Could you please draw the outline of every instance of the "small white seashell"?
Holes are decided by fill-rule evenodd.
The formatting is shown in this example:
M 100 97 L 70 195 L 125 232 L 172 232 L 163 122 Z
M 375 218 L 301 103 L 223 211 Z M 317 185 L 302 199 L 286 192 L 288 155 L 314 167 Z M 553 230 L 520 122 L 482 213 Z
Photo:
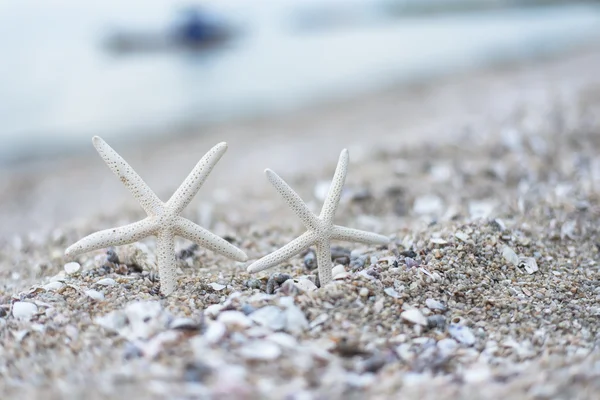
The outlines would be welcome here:
M 466 234 L 466 233 L 459 231 L 455 233 L 455 237 L 464 242 L 467 242 L 469 239 L 469 235 Z
M 521 257 L 519 261 L 519 266 L 524 267 L 526 271 L 528 274 L 532 274 L 538 271 L 539 269 L 536 261 L 535 258 L 531 257 Z
M 200 328 L 200 324 L 194 320 L 190 318 L 179 317 L 174 319 L 170 322 L 169 327 L 170 329 L 181 330 L 189 330 L 187 331 L 197 330 Z
M 116 332 L 121 336 L 131 341 L 142 340 L 146 340 L 167 328 L 168 322 L 171 318 L 169 314 L 164 311 L 160 303 L 156 301 L 138 301 L 130 303 L 122 310 L 113 311 L 103 316 L 98 317 L 93 321 L 97 324 L 105 328 Z
M 469 346 L 473 345 L 475 342 L 475 336 L 467 326 L 455 324 L 452 324 L 448 327 L 448 331 L 451 336 L 459 342 Z
M 381 298 L 374 304 L 373 308 L 375 313 L 378 313 L 382 311 L 384 306 L 384 300 L 385 299 Z
M 335 265 L 337 266 L 333 267 L 331 272 L 333 277 L 335 278 L 337 274 L 345 273 L 346 271 L 344 266 L 342 265 Z
M 117 284 L 117 283 L 114 279 L 110 278 L 104 278 L 99 280 L 95 283 L 98 285 L 107 286 L 113 286 Z
M 277 359 L 281 354 L 281 350 L 279 346 L 275 343 L 271 341 L 262 340 L 260 341 L 253 341 L 246 344 L 240 349 L 240 355 L 244 358 L 248 360 L 269 361 Z
M 73 274 L 78 273 L 81 267 L 79 263 L 75 262 L 69 262 L 64 265 L 64 269 L 67 274 Z
M 352 276 L 352 274 L 348 272 L 342 272 L 334 276 L 333 277 L 334 280 L 343 280 L 347 278 Z
M 437 310 L 444 311 L 446 310 L 446 306 L 441 302 L 440 301 L 429 298 L 427 299 L 426 300 L 426 306 L 431 310 Z
M 309 324 L 304 313 L 300 308 L 295 305 L 289 305 L 285 311 L 286 324 L 285 325 L 285 330 L 290 333 L 295 334 L 299 334 L 308 329 L 309 328 Z
M 214 318 L 216 318 L 219 314 L 223 307 L 221 304 L 212 304 L 205 309 L 204 312 L 205 315 Z
M 224 285 L 217 283 L 214 282 L 209 285 L 211 286 L 213 290 L 218 291 L 220 291 L 226 288 L 226 285 Z
M 303 278 L 299 279 L 298 280 L 295 284 L 300 290 L 307 292 L 317 290 L 317 286 L 311 281 L 307 279 Z
M 441 238 L 431 238 L 430 241 L 431 243 L 441 245 L 445 245 L 449 242 Z
M 227 328 L 225 324 L 216 320 L 215 322 L 209 324 L 203 336 L 207 343 L 214 344 L 218 342 L 225 336 Z
M 265 306 L 255 311 L 250 315 L 250 319 L 258 324 L 269 328 L 274 331 L 282 330 L 286 324 L 286 319 L 284 313 L 278 307 L 274 306 Z
M 412 310 L 407 310 L 401 313 L 401 318 L 411 323 L 423 326 L 427 326 L 427 320 L 425 316 L 417 309 L 410 309 Z
M 56 281 L 52 282 L 51 282 L 43 286 L 44 289 L 48 291 L 56 291 L 61 289 L 65 286 L 62 282 Z
M 286 333 L 281 332 L 277 332 L 270 335 L 266 337 L 266 339 L 275 343 L 285 348 L 293 349 L 297 346 L 298 342 L 294 337 Z
M 14 317 L 20 319 L 25 320 L 29 320 L 38 312 L 38 308 L 35 304 L 28 302 L 20 301 L 22 302 L 16 302 L 13 304 L 12 313 Z
M 94 300 L 99 301 L 104 300 L 105 297 L 104 294 L 98 291 L 94 290 L 88 290 L 84 292 L 87 296 Z
M 230 311 L 225 311 L 219 314 L 217 320 L 221 322 L 227 326 L 227 328 L 246 328 L 252 326 L 252 320 L 246 316 L 246 315 L 239 311 L 229 310 Z
M 511 264 L 515 266 L 518 266 L 519 262 L 519 258 L 512 248 L 508 247 L 509 246 L 504 246 L 502 253 L 503 256 L 506 261 Z
M 455 352 L 458 347 L 458 343 L 453 339 L 449 338 L 445 338 L 437 342 L 437 347 L 439 350 L 442 356 L 446 357 L 451 355 Z
M 390 287 L 389 288 L 385 288 L 384 291 L 386 294 L 392 297 L 397 299 L 400 298 L 400 295 L 394 288 Z

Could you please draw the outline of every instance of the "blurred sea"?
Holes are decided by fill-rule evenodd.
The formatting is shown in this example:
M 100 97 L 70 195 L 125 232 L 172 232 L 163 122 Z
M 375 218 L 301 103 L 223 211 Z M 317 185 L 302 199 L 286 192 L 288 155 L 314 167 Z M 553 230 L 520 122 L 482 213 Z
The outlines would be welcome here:
M 53 153 L 65 146 L 71 149 L 89 145 L 89 137 L 97 133 L 112 142 L 135 135 L 157 135 L 200 124 L 248 116 L 266 115 L 357 94 L 396 83 L 415 81 L 486 65 L 564 51 L 600 39 L 600 7 L 592 5 L 569 5 L 430 15 L 390 16 L 374 1 L 319 2 L 313 1 L 235 1 L 203 2 L 235 27 L 241 35 L 226 47 L 207 53 L 165 53 L 115 57 L 104 51 L 101 40 L 115 28 L 154 32 L 165 30 L 178 9 L 168 0 L 80 2 L 72 0 L 0 2 L 0 164 Z M 332 3 L 348 11 L 338 16 Z

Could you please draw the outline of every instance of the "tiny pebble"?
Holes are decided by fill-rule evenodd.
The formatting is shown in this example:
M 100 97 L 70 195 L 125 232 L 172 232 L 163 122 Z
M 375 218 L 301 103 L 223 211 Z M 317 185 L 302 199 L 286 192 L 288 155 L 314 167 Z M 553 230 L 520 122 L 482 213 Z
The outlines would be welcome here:
M 73 274 L 77 273 L 80 269 L 81 267 L 79 263 L 75 262 L 69 262 L 64 265 L 64 269 L 67 274 Z
M 13 304 L 12 313 L 14 317 L 18 319 L 29 320 L 38 312 L 38 308 L 35 304 L 28 302 L 20 301 L 22 302 L 16 302 Z
M 417 309 L 411 309 L 405 311 L 400 314 L 401 318 L 411 323 L 423 326 L 427 326 L 428 324 L 427 318 Z
M 99 301 L 104 300 L 105 297 L 104 294 L 98 291 L 94 290 L 88 290 L 84 292 L 87 296 L 94 300 Z
M 99 280 L 95 283 L 98 285 L 107 286 L 113 286 L 117 284 L 117 283 L 114 279 L 110 278 L 104 278 Z

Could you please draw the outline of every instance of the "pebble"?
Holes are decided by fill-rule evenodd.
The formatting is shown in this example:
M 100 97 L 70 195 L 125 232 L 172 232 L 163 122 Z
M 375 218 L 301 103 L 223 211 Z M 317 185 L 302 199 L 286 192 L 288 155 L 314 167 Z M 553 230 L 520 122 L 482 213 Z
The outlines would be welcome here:
M 457 350 L 459 345 L 458 344 L 454 339 L 449 338 L 446 338 L 439 340 L 436 345 L 440 352 L 442 356 L 447 357 L 451 355 Z
M 445 311 L 446 307 L 443 303 L 439 301 L 434 299 L 428 298 L 425 302 L 426 306 L 431 310 Z
M 74 274 L 80 271 L 81 267 L 81 266 L 79 263 L 75 262 L 69 262 L 64 265 L 64 271 L 68 274 Z
M 305 255 L 304 259 L 304 263 L 305 267 L 309 270 L 313 270 L 317 267 L 316 256 L 314 252 L 310 251 Z
M 387 295 L 396 299 L 400 298 L 401 297 L 400 295 L 394 288 L 390 287 L 389 288 L 385 288 L 384 291 Z
M 310 292 L 318 289 L 316 285 L 311 281 L 307 279 L 303 278 L 300 278 L 295 284 L 299 289 L 305 292 Z
M 374 304 L 373 308 L 375 313 L 379 313 L 383 310 L 384 306 L 384 299 L 380 299 Z
M 15 318 L 25 320 L 30 320 L 38 311 L 38 307 L 34 303 L 21 301 L 22 302 L 14 302 L 12 309 L 12 314 Z
M 281 285 L 279 289 L 279 293 L 284 295 L 287 296 L 294 296 L 300 293 L 301 291 L 297 286 L 293 279 L 288 279 Z
M 259 279 L 253 278 L 249 278 L 245 283 L 246 286 L 251 289 L 260 289 L 261 285 L 261 281 Z
M 214 283 L 210 283 L 211 288 L 216 291 L 220 291 L 226 288 L 227 286 L 225 285 L 213 282 Z
M 104 278 L 99 280 L 95 283 L 98 285 L 107 286 L 113 286 L 117 284 L 117 283 L 114 279 L 110 278 Z
M 205 308 L 204 313 L 205 315 L 214 318 L 216 318 L 224 307 L 220 304 L 213 304 Z
M 331 272 L 334 279 L 338 275 L 346 272 L 345 267 L 342 265 L 337 265 L 333 267 Z
M 43 286 L 44 289 L 48 291 L 57 291 L 61 289 L 65 286 L 62 282 L 58 281 L 53 281 L 55 282 L 51 282 Z
M 304 313 L 300 308 L 294 305 L 286 307 L 285 313 L 286 323 L 285 330 L 290 333 L 297 335 L 301 334 L 303 332 L 309 328 L 309 324 L 307 319 Z
M 451 336 L 459 342 L 466 345 L 470 346 L 474 344 L 476 340 L 474 335 L 468 327 L 463 325 L 456 324 L 452 324 L 448 327 L 448 331 Z
M 423 326 L 427 326 L 428 324 L 427 318 L 417 309 L 411 309 L 405 311 L 400 314 L 401 318 L 411 323 Z
M 201 324 L 194 320 L 190 318 L 185 318 L 179 317 L 173 319 L 169 324 L 169 328 L 171 329 L 187 331 L 195 331 L 200 329 Z
M 257 310 L 250 315 L 250 319 L 259 325 L 267 327 L 274 331 L 278 331 L 284 329 L 286 322 L 286 318 L 282 310 L 275 306 L 266 306 Z
M 239 311 L 227 310 L 229 311 L 224 311 L 219 314 L 217 320 L 218 321 L 224 324 L 229 328 L 239 329 L 240 328 L 246 328 L 252 326 L 252 320 L 247 316 L 243 313 Z
M 532 274 L 538 271 L 539 269 L 536 261 L 535 258 L 531 257 L 521 257 L 519 261 L 519 265 L 525 268 L 525 269 L 528 274 Z
M 172 319 L 171 315 L 163 309 L 159 301 L 136 301 L 126 305 L 124 309 L 113 311 L 103 316 L 98 317 L 93 321 L 104 328 L 115 332 L 130 341 L 143 340 L 147 340 L 168 328 L 169 323 Z
M 504 246 L 502 253 L 503 258 L 510 264 L 517 266 L 519 265 L 519 258 L 512 248 L 508 246 Z
M 466 233 L 459 231 L 455 233 L 455 237 L 464 242 L 468 242 L 469 240 L 469 235 L 466 234 Z
M 203 336 L 207 343 L 211 344 L 215 344 L 219 342 L 225 335 L 227 331 L 227 328 L 225 324 L 219 321 L 216 321 L 209 324 Z
M 275 343 L 280 346 L 285 348 L 292 349 L 296 348 L 298 344 L 297 340 L 291 335 L 286 333 L 281 332 L 277 332 L 269 335 L 266 339 Z
M 359 292 L 359 296 L 363 297 L 367 297 L 369 294 L 369 289 L 362 287 L 364 288 L 361 288 Z
M 100 301 L 105 299 L 105 298 L 104 294 L 98 291 L 94 290 L 90 289 L 92 290 L 88 290 L 84 291 L 85 294 L 92 299 L 96 301 Z
M 271 361 L 277 359 L 281 354 L 281 350 L 279 346 L 275 343 L 271 341 L 265 340 L 258 340 L 245 343 L 238 353 L 245 359 L 249 360 L 262 361 Z
M 444 329 L 446 322 L 445 318 L 441 315 L 432 315 L 427 317 L 427 323 L 428 327 L 433 329 L 434 328 Z

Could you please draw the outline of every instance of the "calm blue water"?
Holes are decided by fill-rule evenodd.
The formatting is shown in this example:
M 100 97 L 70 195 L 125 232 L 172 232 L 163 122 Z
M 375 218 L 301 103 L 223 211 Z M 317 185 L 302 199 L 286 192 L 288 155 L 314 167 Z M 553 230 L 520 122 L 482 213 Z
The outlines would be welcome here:
M 531 56 L 549 51 L 559 51 L 600 38 L 600 7 L 572 6 L 537 9 L 508 10 L 501 12 L 391 19 L 381 16 L 375 7 L 351 3 L 355 10 L 353 24 L 312 32 L 298 28 L 304 20 L 302 12 L 319 6 L 315 1 L 299 7 L 297 2 L 218 2 L 218 8 L 243 34 L 227 48 L 211 55 L 174 53 L 115 58 L 103 51 L 100 42 L 113 27 L 158 31 L 167 27 L 176 10 L 169 0 L 102 1 L 94 4 L 72 0 L 22 1 L 0 5 L 0 137 L 0 163 L 32 152 L 49 151 L 65 143 L 88 145 L 90 135 L 99 134 L 109 138 L 164 132 L 182 124 L 208 122 L 248 115 L 266 114 L 359 93 L 401 81 L 410 81 L 499 61 Z

